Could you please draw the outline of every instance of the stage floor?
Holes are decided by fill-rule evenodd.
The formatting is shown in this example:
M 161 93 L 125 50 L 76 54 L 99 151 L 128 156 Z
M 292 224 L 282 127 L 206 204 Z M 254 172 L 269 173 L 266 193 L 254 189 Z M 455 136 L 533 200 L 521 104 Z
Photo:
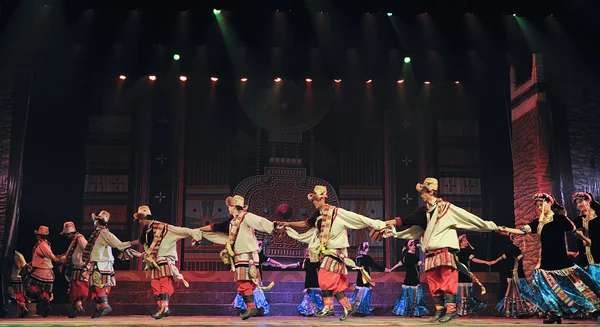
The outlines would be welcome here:
M 175 316 L 157 320 L 143 316 L 108 316 L 93 320 L 88 317 L 69 319 L 65 317 L 49 317 L 45 319 L 40 317 L 34 317 L 22 319 L 0 319 L 0 326 L 134 326 L 138 327 L 145 326 L 280 326 L 414 326 L 430 326 L 441 325 L 437 323 L 429 323 L 428 318 L 379 317 L 352 317 L 342 323 L 336 318 L 272 317 L 256 317 L 243 321 L 237 317 L 215 316 Z M 486 325 L 503 326 L 544 326 L 541 319 L 479 318 L 459 318 L 446 325 L 461 326 L 482 326 Z M 568 324 L 572 326 L 582 326 L 598 324 L 590 320 L 563 320 L 563 324 Z

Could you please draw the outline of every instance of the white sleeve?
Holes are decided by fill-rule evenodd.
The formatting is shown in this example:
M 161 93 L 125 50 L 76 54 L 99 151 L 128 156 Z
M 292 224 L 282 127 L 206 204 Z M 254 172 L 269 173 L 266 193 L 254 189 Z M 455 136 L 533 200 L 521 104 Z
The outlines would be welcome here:
M 230 237 L 226 234 L 218 232 L 202 232 L 201 235 L 200 239 L 193 239 L 196 241 L 200 241 L 203 237 L 207 239 L 209 241 L 216 244 L 221 244 L 223 245 L 227 243 Z
M 270 234 L 274 231 L 274 226 L 273 222 L 272 222 L 267 219 L 251 213 L 247 213 L 244 218 L 244 223 L 245 223 L 252 228 L 257 231 L 258 231 Z
M 78 245 L 82 248 L 80 249 L 85 249 L 87 245 L 88 242 L 85 237 L 81 236 L 82 237 L 78 237 Z
M 394 230 L 393 231 L 393 235 L 395 238 L 406 239 L 418 239 L 422 236 L 424 232 L 423 228 L 417 225 L 415 225 L 403 230 L 398 232 Z
M 130 247 L 131 247 L 131 245 L 129 241 L 125 242 L 121 242 L 114 234 L 107 230 L 106 230 L 101 233 L 101 235 L 104 239 L 106 244 L 112 248 L 116 248 L 121 251 Z
M 373 219 L 367 217 L 338 207 L 337 211 L 337 215 L 336 219 L 342 219 L 346 228 L 353 229 L 359 229 L 372 228 L 376 230 L 383 230 L 386 226 L 385 222 L 381 220 Z
M 191 237 L 196 241 L 200 241 L 202 238 L 202 233 L 199 228 L 193 229 L 184 227 L 180 227 L 172 225 L 168 225 L 168 233 L 173 235 L 178 240 L 186 238 Z
M 292 228 L 290 227 L 286 227 L 286 232 L 289 237 L 303 243 L 310 243 L 310 241 L 314 239 L 316 231 L 316 228 L 312 228 L 306 232 L 301 234 L 300 234 Z
M 491 221 L 486 221 L 475 215 L 463 209 L 448 203 L 448 208 L 444 208 L 448 211 L 445 214 L 443 211 L 442 215 L 449 215 L 448 219 L 449 218 L 453 219 L 454 223 L 453 224 L 456 229 L 461 229 L 471 231 L 479 231 L 484 232 L 489 231 L 493 231 L 498 229 L 497 225 Z

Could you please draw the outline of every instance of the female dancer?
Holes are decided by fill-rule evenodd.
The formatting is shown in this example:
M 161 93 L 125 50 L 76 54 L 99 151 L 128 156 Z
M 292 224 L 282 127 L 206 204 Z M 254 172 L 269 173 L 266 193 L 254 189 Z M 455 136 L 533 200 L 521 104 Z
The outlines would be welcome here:
M 510 235 L 504 231 L 501 234 L 509 237 L 510 241 L 502 256 L 493 261 L 493 265 L 502 260 L 506 260 L 506 264 L 508 268 L 507 281 L 508 285 L 506 290 L 505 297 L 496 305 L 496 309 L 507 317 L 511 317 L 524 318 L 535 315 L 537 308 L 535 304 L 535 298 L 532 290 L 527 282 L 523 267 L 523 255 L 520 249 L 517 245 L 517 241 L 515 235 Z
M 570 261 L 567 255 L 565 233 L 575 231 L 573 223 L 564 215 L 565 211 L 563 207 L 558 204 L 552 195 L 543 193 L 537 194 L 533 197 L 540 214 L 539 219 L 535 220 L 519 229 L 503 227 L 498 230 L 516 234 L 538 233 L 541 245 L 541 258 L 533 274 L 533 287 L 537 305 L 551 316 L 544 320 L 544 324 L 562 323 L 561 315 L 566 314 L 573 314 L 581 312 L 587 312 L 597 315 L 600 308 L 600 285 L 592 279 L 590 275 L 580 267 Z
M 458 315 L 463 316 L 471 314 L 476 314 L 483 310 L 487 304 L 486 302 L 478 299 L 473 292 L 473 288 L 472 277 L 460 271 L 459 274 L 457 297 L 457 309 Z M 493 264 L 489 261 L 485 261 L 475 257 L 473 250 L 475 249 L 468 241 L 466 234 L 458 236 L 460 250 L 457 256 L 459 261 L 467 266 L 469 271 L 471 271 L 470 264 L 472 262 L 489 265 Z
M 574 203 L 581 214 L 573 220 L 577 229 L 575 234 L 582 240 L 579 249 L 576 263 L 581 267 L 586 268 L 595 281 L 600 283 L 600 219 L 597 219 L 597 213 L 600 212 L 600 203 L 594 200 L 591 193 L 578 192 L 572 195 Z
M 302 269 L 305 273 L 304 294 L 301 304 L 297 307 L 297 311 L 304 316 L 312 316 L 316 313 L 322 310 L 324 306 L 323 302 L 321 289 L 319 288 L 318 281 L 318 271 L 320 266 L 320 262 L 311 262 L 309 258 L 309 250 L 308 247 L 305 251 L 305 257 L 301 265 Z
M 363 278 L 363 270 L 357 270 L 357 280 L 354 292 L 349 300 L 356 315 L 361 316 L 366 316 L 374 309 L 370 305 L 371 294 L 372 286 L 370 282 Z M 369 275 L 372 268 L 382 272 L 386 269 L 374 261 L 368 254 L 369 250 L 369 246 L 368 242 L 363 242 L 358 248 L 358 254 L 355 261 L 357 266 L 362 267 Z
M 413 317 L 412 316 L 420 317 L 429 313 L 423 294 L 422 288 L 420 284 L 419 275 L 419 268 L 423 263 L 416 254 L 416 249 L 415 240 L 409 240 L 403 249 L 400 261 L 393 267 L 385 270 L 388 273 L 401 266 L 404 266 L 406 272 L 401 291 L 392 312 L 397 315 Z

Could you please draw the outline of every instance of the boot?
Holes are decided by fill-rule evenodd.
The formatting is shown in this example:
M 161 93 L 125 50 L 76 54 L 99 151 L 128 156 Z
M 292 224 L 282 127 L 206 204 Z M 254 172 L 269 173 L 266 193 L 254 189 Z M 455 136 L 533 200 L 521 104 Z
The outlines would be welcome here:
M 151 316 L 156 319 L 161 319 L 164 317 L 168 317 L 171 313 L 170 309 L 167 307 L 161 307 L 157 312 L 152 314 Z
M 325 306 L 322 310 L 314 314 L 315 317 L 334 316 L 335 315 L 334 310 L 329 308 L 330 307 Z
M 445 297 L 446 308 L 446 312 L 444 316 L 439 319 L 440 324 L 441 323 L 446 323 L 452 320 L 458 316 L 458 314 L 456 308 L 456 295 L 448 294 L 446 294 Z M 453 312 L 448 312 L 448 308 L 449 306 L 453 306 L 454 308 Z
M 435 295 L 437 296 L 433 296 L 434 303 L 436 307 L 436 311 L 433 316 L 429 321 L 432 322 L 436 322 L 440 320 L 445 314 L 446 310 L 444 306 L 444 297 L 439 295 Z
M 44 298 L 42 299 L 41 299 L 36 308 L 36 313 L 44 318 L 47 318 L 49 314 L 50 310 L 49 302 L 48 299 Z
M 562 320 L 561 317 L 556 314 L 557 313 L 552 312 L 549 318 L 543 320 L 543 324 L 554 324 L 554 323 L 558 324 L 562 324 Z
M 352 307 L 345 295 L 344 292 L 339 292 L 335 294 L 335 297 L 342 306 L 343 308 L 343 315 L 339 318 L 341 322 L 342 321 L 346 320 L 347 318 L 356 312 L 356 308 L 355 310 L 353 306 Z
M 92 314 L 91 318 L 93 319 L 101 317 L 113 311 L 110 305 L 106 305 L 108 306 L 102 308 L 98 307 L 97 307 L 96 311 Z M 96 300 L 97 305 L 102 305 L 100 304 L 108 303 L 108 298 L 109 297 L 106 296 L 102 297 L 98 297 Z
M 254 295 L 248 295 L 242 297 L 248 309 L 244 312 L 240 314 L 240 319 L 245 320 L 253 316 L 257 316 L 259 314 L 259 310 L 255 307 L 254 300 Z M 248 308 L 251 307 L 247 304 L 251 303 L 253 307 L 254 308 Z

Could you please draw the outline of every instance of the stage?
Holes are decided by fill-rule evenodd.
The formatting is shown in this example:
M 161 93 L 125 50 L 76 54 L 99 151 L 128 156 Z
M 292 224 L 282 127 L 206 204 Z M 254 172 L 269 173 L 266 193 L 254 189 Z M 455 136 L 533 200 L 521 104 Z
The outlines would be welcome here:
M 44 319 L 40 317 L 36 317 L 21 319 L 10 319 L 0 320 L 0 326 L 390 326 L 428 326 L 441 325 L 437 323 L 429 323 L 429 317 L 420 318 L 387 317 L 352 317 L 341 323 L 337 317 L 320 318 L 304 317 L 256 317 L 243 321 L 237 317 L 205 316 L 181 316 L 169 317 L 159 320 L 153 319 L 149 316 L 108 316 L 93 320 L 86 316 L 74 319 L 69 319 L 65 317 L 51 317 Z M 457 326 L 482 326 L 486 325 L 503 326 L 542 326 L 542 319 L 480 318 L 459 318 L 447 324 Z M 592 320 L 564 320 L 563 324 L 574 326 L 596 325 Z

